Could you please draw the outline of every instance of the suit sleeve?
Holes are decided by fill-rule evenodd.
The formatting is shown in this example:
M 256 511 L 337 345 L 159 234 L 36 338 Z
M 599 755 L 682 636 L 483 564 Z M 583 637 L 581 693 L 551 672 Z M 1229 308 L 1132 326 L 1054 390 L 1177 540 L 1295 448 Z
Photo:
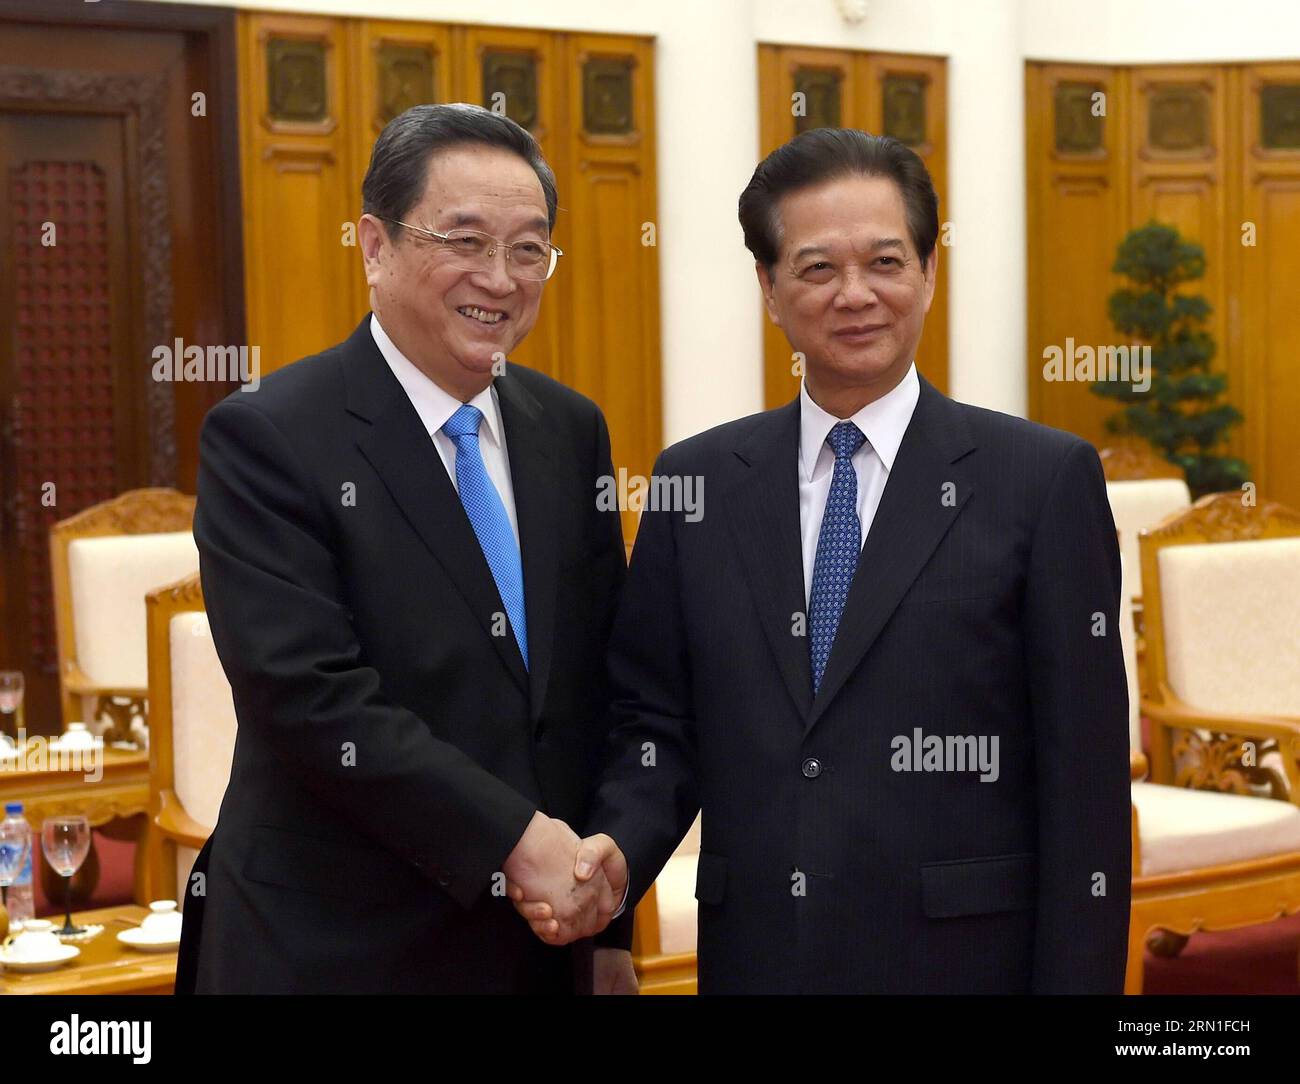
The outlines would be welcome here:
M 1036 762 L 1038 829 L 1038 892 L 1032 987 L 1034 993 L 1122 993 L 1127 947 L 1131 867 L 1131 812 L 1128 761 L 1128 696 L 1119 625 L 1120 558 L 1100 460 L 1092 447 L 1079 441 L 1066 453 L 1050 485 L 1035 531 L 1024 600 L 1026 651 Z
M 616 723 L 610 735 L 609 754 L 596 798 L 590 830 L 609 834 L 619 844 L 629 864 L 629 910 L 643 897 L 700 810 L 691 678 L 681 600 L 673 516 L 668 510 L 648 509 L 643 513 L 610 645 L 609 666 Z M 662 455 L 652 472 L 658 476 L 669 472 Z
M 608 644 L 622 587 L 625 581 L 627 561 L 623 536 L 621 512 L 616 508 L 597 512 L 597 522 L 599 563 L 603 572 L 599 582 L 608 582 L 609 588 L 601 596 L 600 627 L 599 643 Z M 630 950 L 633 932 L 634 908 L 626 905 L 624 911 L 603 931 L 593 939 L 597 947 Z M 609 433 L 603 414 L 595 409 L 595 448 L 594 461 L 597 477 L 614 477 Z M 601 736 L 603 746 L 613 722 L 613 714 L 607 710 L 599 719 L 604 732 Z M 608 707 L 610 697 L 608 677 L 602 674 L 602 692 L 599 701 Z
M 383 695 L 378 673 L 363 661 L 331 543 L 331 528 L 319 497 L 284 436 L 260 409 L 231 399 L 211 410 L 202 429 L 195 531 L 204 595 L 215 645 L 231 685 L 241 731 L 254 728 L 287 773 L 381 845 L 412 864 L 467 908 L 488 888 L 537 808 L 454 746 L 437 739 L 423 719 Z

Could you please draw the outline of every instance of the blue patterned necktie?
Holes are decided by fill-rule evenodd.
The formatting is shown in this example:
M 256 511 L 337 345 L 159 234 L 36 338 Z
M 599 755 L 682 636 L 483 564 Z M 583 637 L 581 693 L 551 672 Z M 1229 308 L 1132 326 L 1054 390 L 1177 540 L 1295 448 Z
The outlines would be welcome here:
M 484 415 L 475 407 L 467 404 L 461 406 L 441 428 L 456 445 L 455 469 L 458 493 L 490 569 L 513 631 L 526 669 L 529 661 L 521 555 L 503 501 L 487 473 L 479 445 L 479 429 Z
M 856 567 L 861 546 L 861 526 L 856 507 L 858 479 L 851 458 L 866 440 L 863 434 L 853 422 L 840 422 L 832 428 L 826 439 L 835 456 L 831 483 L 818 537 L 810 599 L 810 647 L 814 696 L 819 689 Z

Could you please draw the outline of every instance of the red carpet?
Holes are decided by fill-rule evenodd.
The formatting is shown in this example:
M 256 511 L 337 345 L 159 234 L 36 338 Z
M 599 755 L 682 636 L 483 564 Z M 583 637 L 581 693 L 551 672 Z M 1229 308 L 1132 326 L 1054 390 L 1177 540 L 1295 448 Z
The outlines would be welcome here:
M 1176 959 L 1158 959 L 1147 953 L 1145 957 L 1145 992 L 1153 994 L 1300 994 L 1300 914 L 1266 924 L 1223 933 L 1194 934 Z

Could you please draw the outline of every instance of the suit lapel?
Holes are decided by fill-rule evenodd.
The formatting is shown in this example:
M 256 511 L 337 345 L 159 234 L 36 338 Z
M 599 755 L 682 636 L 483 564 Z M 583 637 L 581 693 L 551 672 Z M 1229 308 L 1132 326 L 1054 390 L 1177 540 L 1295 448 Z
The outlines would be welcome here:
M 920 396 L 891 471 L 858 562 L 823 679 L 807 719 L 808 729 L 815 725 L 874 642 L 888 620 L 973 492 L 964 472 L 953 464 L 974 447 L 959 407 L 922 378 Z M 946 483 L 952 483 L 951 500 L 945 499 Z
M 506 438 L 521 544 L 530 662 L 528 673 L 532 722 L 536 724 L 543 709 L 551 662 L 558 575 L 558 563 L 556 505 L 550 495 L 554 486 L 555 456 L 552 437 L 540 404 L 508 371 L 496 381 Z
M 356 441 L 360 450 L 378 474 L 400 510 L 458 590 L 522 692 L 530 691 L 521 655 L 513 636 L 492 636 L 493 614 L 505 612 L 487 561 L 445 467 L 414 407 L 389 369 L 371 335 L 367 317 L 345 345 L 344 373 L 347 386 L 347 410 L 371 424 Z M 513 468 L 513 436 L 508 435 Z M 524 566 L 526 588 L 528 566 Z M 515 474 L 516 489 L 521 486 Z
M 763 629 L 782 677 L 802 718 L 806 720 L 812 704 L 811 671 L 807 636 L 795 634 L 795 615 L 805 613 L 798 483 L 799 400 L 761 416 L 749 436 L 734 453 L 743 465 L 744 476 L 732 491 L 728 503 L 731 524 L 744 573 Z

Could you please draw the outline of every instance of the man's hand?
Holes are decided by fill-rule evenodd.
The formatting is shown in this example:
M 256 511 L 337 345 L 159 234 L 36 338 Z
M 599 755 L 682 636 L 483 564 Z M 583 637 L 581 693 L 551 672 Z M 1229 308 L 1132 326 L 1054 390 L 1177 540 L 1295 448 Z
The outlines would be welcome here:
M 616 890 L 602 868 L 607 855 L 603 848 L 584 851 L 587 845 L 564 822 L 553 819 L 538 811 L 504 865 L 508 893 L 539 938 L 550 944 L 561 945 L 595 934 L 604 929 L 620 905 L 626 880 L 626 864 Z M 528 909 L 546 909 L 536 921 L 531 920 Z M 575 872 L 581 866 L 585 875 Z
M 594 951 L 593 966 L 593 994 L 598 995 L 635 995 L 639 993 L 639 983 L 633 966 L 631 953 L 626 950 L 596 947 Z
M 603 833 L 581 840 L 574 857 L 571 876 L 577 885 L 598 885 L 603 882 L 612 895 L 612 905 L 593 934 L 604 928 L 622 903 L 627 887 L 628 873 L 625 857 L 612 838 Z M 531 894 L 507 873 L 508 891 L 519 913 L 526 919 L 537 936 L 549 944 L 564 944 L 590 934 L 565 935 L 564 917 L 547 898 Z

